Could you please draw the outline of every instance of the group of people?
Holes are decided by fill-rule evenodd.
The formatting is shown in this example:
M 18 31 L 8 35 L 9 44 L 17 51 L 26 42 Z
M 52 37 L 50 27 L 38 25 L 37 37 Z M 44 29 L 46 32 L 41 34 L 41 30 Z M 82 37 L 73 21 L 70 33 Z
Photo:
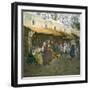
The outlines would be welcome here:
M 72 44 L 69 42 L 64 41 L 64 43 L 60 43 L 49 40 L 48 40 L 44 42 L 43 42 L 41 46 L 38 46 L 30 49 L 29 55 L 29 59 L 28 57 L 30 63 L 34 63 L 42 65 L 45 65 L 50 64 L 50 63 L 53 59 L 56 60 L 60 59 L 63 54 L 69 54 L 71 57 L 72 58 L 76 57 L 75 56 L 75 54 L 76 56 L 79 50 L 79 48 L 74 44 L 76 43 Z

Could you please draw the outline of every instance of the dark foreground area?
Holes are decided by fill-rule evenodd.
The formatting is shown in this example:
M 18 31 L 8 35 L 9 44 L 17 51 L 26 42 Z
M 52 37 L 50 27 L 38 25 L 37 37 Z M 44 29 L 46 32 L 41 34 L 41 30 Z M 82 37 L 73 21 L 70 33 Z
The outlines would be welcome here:
M 53 60 L 48 64 L 50 65 L 43 65 L 33 64 L 29 64 L 25 62 L 24 65 L 23 69 L 24 69 L 23 73 L 23 77 L 28 77 L 43 76 L 48 76 L 63 75 L 79 75 L 80 73 L 80 60 L 79 56 L 75 56 L 72 60 L 71 57 L 69 55 L 65 54 L 64 54 L 61 56 L 62 57 L 57 60 Z

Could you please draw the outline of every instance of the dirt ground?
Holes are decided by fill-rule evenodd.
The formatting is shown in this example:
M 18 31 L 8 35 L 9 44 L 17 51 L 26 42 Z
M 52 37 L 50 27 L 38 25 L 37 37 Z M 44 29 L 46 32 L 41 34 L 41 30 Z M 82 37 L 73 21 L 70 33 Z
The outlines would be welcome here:
M 50 65 L 45 65 L 31 64 L 27 64 L 26 62 L 24 63 L 23 72 L 23 77 L 29 77 L 44 76 L 53 76 L 60 75 L 58 76 L 63 75 L 79 75 L 80 73 L 80 60 L 79 56 L 75 56 L 72 60 L 71 57 L 69 55 L 65 54 L 64 54 L 57 60 L 53 60 L 48 64 Z

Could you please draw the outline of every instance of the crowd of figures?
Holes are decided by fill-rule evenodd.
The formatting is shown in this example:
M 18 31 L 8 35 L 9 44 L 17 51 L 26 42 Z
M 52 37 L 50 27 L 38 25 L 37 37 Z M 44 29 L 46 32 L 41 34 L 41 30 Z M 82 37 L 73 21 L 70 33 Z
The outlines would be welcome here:
M 30 51 L 28 57 L 28 63 L 34 64 L 45 65 L 51 64 L 49 63 L 53 60 L 60 60 L 63 54 L 70 55 L 71 59 L 72 59 L 76 56 L 78 55 L 79 51 L 79 44 L 75 43 L 72 44 L 72 43 L 66 41 L 65 40 L 63 44 L 58 42 L 50 41 L 52 40 L 46 40 L 48 41 L 44 41 L 41 46 L 34 47 L 30 48 Z

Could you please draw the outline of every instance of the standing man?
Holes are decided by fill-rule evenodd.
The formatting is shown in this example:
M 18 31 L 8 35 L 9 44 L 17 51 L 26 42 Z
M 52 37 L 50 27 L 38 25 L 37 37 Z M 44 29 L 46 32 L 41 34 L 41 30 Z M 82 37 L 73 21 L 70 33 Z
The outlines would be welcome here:
M 75 56 L 75 45 L 72 45 L 70 51 L 70 52 L 71 59 L 72 61 Z

